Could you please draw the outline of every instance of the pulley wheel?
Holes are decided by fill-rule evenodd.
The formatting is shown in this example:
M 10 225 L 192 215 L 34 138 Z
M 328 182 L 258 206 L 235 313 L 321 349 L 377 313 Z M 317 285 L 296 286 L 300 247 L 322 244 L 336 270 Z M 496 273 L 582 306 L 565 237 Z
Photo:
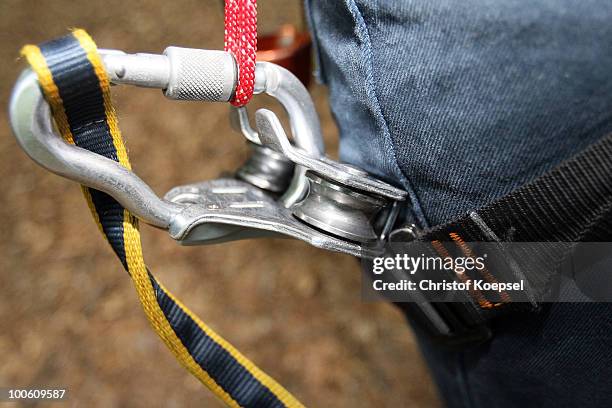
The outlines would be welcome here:
M 353 190 L 336 182 L 328 180 L 323 176 L 307 170 L 306 176 L 309 181 L 309 190 L 307 196 L 291 208 L 294 216 L 307 224 L 325 232 L 356 242 L 371 242 L 376 240 L 377 236 L 372 226 L 373 219 L 386 203 L 386 199 Z

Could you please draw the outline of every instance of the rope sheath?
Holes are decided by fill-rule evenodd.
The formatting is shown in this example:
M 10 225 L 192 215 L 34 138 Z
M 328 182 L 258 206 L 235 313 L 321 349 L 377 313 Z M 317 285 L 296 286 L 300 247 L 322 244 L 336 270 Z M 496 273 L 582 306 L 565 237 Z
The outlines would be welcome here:
M 224 50 L 230 52 L 236 60 L 238 68 L 239 75 L 234 97 L 231 103 L 235 106 L 242 106 L 247 104 L 252 97 L 255 83 L 255 71 L 257 44 L 257 11 L 256 0 L 226 0 L 225 5 L 225 23 Z

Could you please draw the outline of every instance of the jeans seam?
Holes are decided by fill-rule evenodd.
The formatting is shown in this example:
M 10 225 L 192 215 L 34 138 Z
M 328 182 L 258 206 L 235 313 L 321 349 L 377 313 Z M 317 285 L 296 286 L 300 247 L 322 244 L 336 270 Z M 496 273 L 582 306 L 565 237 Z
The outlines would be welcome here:
M 362 14 L 355 0 L 345 0 L 347 7 L 353 18 L 356 25 L 356 34 L 358 39 L 361 43 L 360 50 L 363 46 L 362 54 L 364 58 L 366 68 L 365 79 L 367 83 L 365 87 L 366 93 L 370 93 L 376 119 L 380 122 L 385 142 L 385 147 L 389 147 L 392 154 L 392 165 L 397 175 L 399 175 L 401 184 L 407 189 L 412 206 L 412 212 L 420 226 L 424 228 L 428 227 L 428 223 L 423 212 L 418 198 L 408 178 L 399 166 L 397 158 L 396 149 L 392 139 L 387 120 L 384 115 L 377 95 L 373 71 L 372 60 L 372 49 L 368 29 Z
M 314 75 L 316 80 L 323 85 L 327 85 L 328 81 L 325 75 L 325 71 L 323 65 L 323 60 L 321 57 L 316 28 L 312 14 L 311 1 L 313 0 L 304 0 L 304 4 L 305 18 L 309 29 L 312 35 L 312 44 L 315 61 Z

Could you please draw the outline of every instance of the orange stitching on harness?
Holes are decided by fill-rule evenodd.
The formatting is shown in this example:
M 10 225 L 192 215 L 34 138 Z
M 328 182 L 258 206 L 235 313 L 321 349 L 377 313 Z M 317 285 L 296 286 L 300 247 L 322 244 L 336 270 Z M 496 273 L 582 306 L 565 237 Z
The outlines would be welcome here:
M 475 256 L 471 249 L 465 242 L 458 233 L 453 232 L 449 233 L 450 237 L 461 250 L 464 255 L 473 259 Z M 497 279 L 491 274 L 485 266 L 480 272 L 487 282 L 492 283 L 498 283 Z M 503 290 L 500 294 L 503 302 L 493 304 L 494 306 L 498 306 L 502 304 L 511 302 L 511 299 L 508 293 Z
M 492 308 L 494 305 L 486 299 L 482 293 L 471 285 L 470 286 L 468 291 L 471 297 L 476 300 L 481 308 Z M 432 246 L 438 253 L 442 258 L 451 258 L 450 254 L 440 241 L 435 240 L 431 242 Z M 459 273 L 453 268 L 455 273 L 463 283 L 467 283 L 471 281 L 471 278 L 463 273 Z

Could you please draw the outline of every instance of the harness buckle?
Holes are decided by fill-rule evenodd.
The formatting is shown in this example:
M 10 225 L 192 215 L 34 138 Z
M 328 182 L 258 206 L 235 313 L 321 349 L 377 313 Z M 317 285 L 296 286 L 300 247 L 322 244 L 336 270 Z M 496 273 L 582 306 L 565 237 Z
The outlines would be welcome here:
M 462 297 L 460 302 L 458 298 L 451 302 L 435 301 L 420 290 L 412 290 L 405 293 L 409 296 L 409 300 L 390 299 L 399 307 L 413 324 L 417 332 L 428 336 L 432 342 L 447 349 L 459 349 L 484 343 L 492 337 L 492 332 L 485 317 L 479 309 L 474 305 L 469 296 Z M 401 244 L 415 244 L 420 248 L 415 252 L 420 252 L 422 248 L 421 244 L 422 232 L 413 223 L 393 229 L 388 235 L 388 250 L 391 254 L 401 252 L 404 248 Z M 393 271 L 394 275 L 399 274 L 396 278 L 418 279 L 415 275 L 411 276 L 403 275 L 401 270 Z M 393 249 L 399 244 L 398 250 Z

